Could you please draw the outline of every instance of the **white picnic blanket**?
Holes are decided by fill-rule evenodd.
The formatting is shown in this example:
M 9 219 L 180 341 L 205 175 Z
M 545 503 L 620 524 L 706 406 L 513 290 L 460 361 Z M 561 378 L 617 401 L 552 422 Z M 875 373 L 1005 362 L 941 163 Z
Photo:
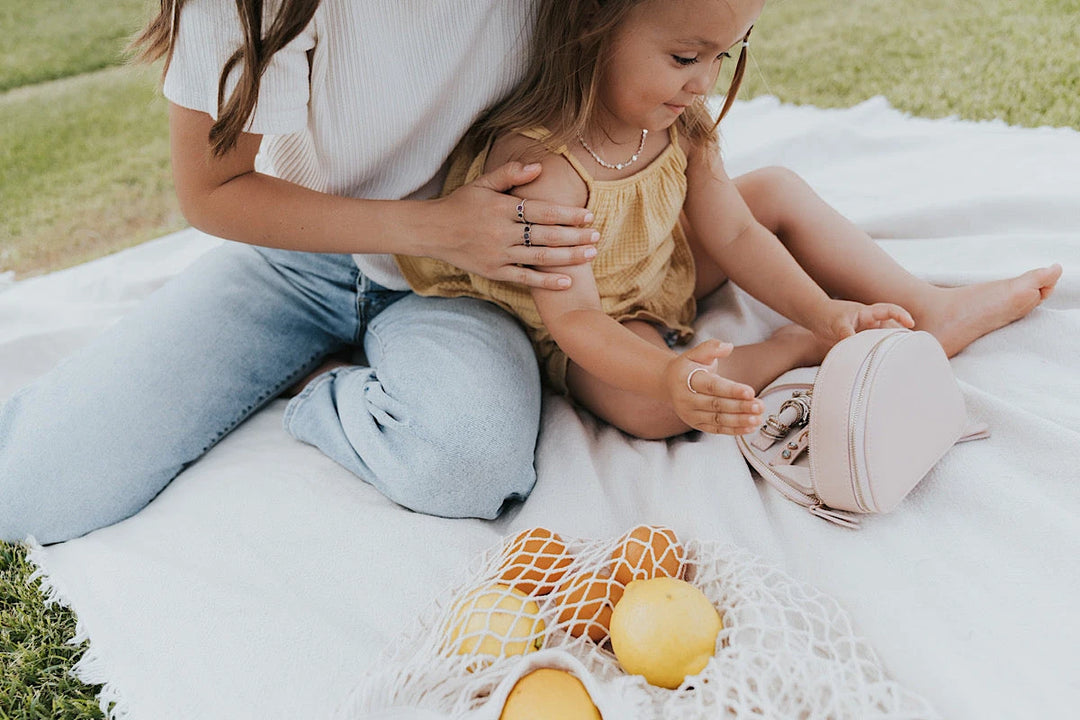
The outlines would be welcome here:
M 146 510 L 120 524 L 32 554 L 53 597 L 73 607 L 90 648 L 76 670 L 87 682 L 106 683 L 102 698 L 117 716 L 134 719 L 334 717 L 379 651 L 411 628 L 443 587 L 451 586 L 473 559 L 507 533 L 540 524 L 572 537 L 609 538 L 640 522 L 670 525 L 683 537 L 738 545 L 840 601 L 894 680 L 927 698 L 945 718 L 1073 718 L 1080 704 L 1078 665 L 1080 576 L 1080 132 L 906 117 L 879 98 L 842 111 L 790 106 L 762 98 L 736 105 L 722 132 L 731 174 L 774 163 L 792 167 L 917 275 L 948 285 L 1002 277 L 1057 261 L 1066 269 L 1055 294 L 1029 317 L 974 343 L 952 361 L 972 416 L 992 426 L 992 439 L 956 446 L 893 515 L 869 519 L 858 533 L 827 525 L 753 480 L 731 438 L 694 435 L 666 442 L 635 441 L 549 396 L 536 460 L 540 479 L 530 500 L 495 522 L 436 519 L 405 511 L 281 429 L 282 400 L 258 413 L 172 483 Z M 0 399 L 42 371 L 113 321 L 218 240 L 187 230 L 89 264 L 0 288 Z M 779 323 L 777 317 L 729 285 L 708 301 L 700 325 L 704 335 L 754 342 Z

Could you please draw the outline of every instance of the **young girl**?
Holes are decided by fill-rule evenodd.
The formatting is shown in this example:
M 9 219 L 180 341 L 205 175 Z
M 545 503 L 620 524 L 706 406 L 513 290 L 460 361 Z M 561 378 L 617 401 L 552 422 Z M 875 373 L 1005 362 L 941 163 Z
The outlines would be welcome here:
M 740 56 L 721 117 L 732 103 L 744 70 L 750 33 L 764 0 L 541 0 L 530 68 L 515 92 L 483 117 L 464 142 L 446 189 L 450 189 L 509 159 L 540 160 L 544 171 L 538 180 L 517 188 L 523 245 L 530 245 L 531 223 L 544 220 L 530 205 L 535 199 L 588 207 L 602 236 L 593 264 L 564 269 L 574 280 L 570 291 L 528 289 L 492 281 L 427 258 L 398 258 L 405 276 L 419 293 L 490 298 L 515 313 L 529 330 L 549 384 L 624 431 L 644 438 L 664 438 L 695 428 L 716 433 L 747 433 L 762 421 L 754 393 L 790 367 L 818 364 L 833 343 L 859 330 L 891 323 L 933 332 L 950 356 L 983 334 L 1026 315 L 1050 293 L 1061 271 L 1060 266 L 1038 269 L 1009 280 L 951 289 L 935 287 L 910 275 L 791 172 L 771 167 L 731 180 L 725 172 L 703 96 L 714 86 L 721 62 L 737 47 Z M 794 322 L 762 343 L 736 348 L 711 341 L 677 354 L 669 345 L 689 339 L 697 299 L 713 291 L 727 278 Z

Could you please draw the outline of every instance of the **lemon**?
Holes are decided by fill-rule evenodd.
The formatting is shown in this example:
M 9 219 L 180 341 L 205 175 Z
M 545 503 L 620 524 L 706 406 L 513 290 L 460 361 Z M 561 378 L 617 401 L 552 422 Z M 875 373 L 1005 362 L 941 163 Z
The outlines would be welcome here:
M 635 580 L 628 584 L 612 615 L 610 629 L 612 648 L 622 668 L 630 674 L 642 675 L 651 684 L 671 689 L 679 688 L 686 676 L 699 673 L 714 654 L 717 636 L 723 625 L 718 611 L 698 588 L 682 580 L 668 577 L 658 577 L 651 579 Z
M 570 672 L 554 668 L 541 668 L 524 675 L 511 689 L 498 720 L 602 720 L 601 714 L 592 701 L 582 682 Z
M 457 604 L 457 611 L 449 631 L 449 643 L 459 655 L 486 655 L 500 657 L 525 654 L 539 649 L 543 645 L 545 624 L 540 615 L 537 603 L 521 592 L 506 585 L 495 583 L 477 588 L 464 596 Z

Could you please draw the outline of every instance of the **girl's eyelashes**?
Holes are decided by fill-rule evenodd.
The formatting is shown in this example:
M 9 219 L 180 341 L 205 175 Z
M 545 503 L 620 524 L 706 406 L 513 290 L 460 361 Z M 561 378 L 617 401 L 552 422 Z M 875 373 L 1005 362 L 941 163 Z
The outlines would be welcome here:
M 696 64 L 699 60 L 698 56 L 690 56 L 690 57 L 673 54 L 672 57 L 677 64 L 684 67 Z M 716 56 L 716 60 L 729 59 L 732 57 L 729 51 L 725 51 Z

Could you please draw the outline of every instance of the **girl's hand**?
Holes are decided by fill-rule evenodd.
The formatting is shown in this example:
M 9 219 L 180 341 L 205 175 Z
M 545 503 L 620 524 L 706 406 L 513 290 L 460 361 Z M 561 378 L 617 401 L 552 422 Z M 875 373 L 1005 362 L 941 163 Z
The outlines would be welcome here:
M 727 379 L 716 373 L 716 360 L 730 355 L 734 346 L 714 339 L 700 344 L 675 357 L 669 362 L 665 372 L 665 380 L 673 407 L 677 415 L 692 428 L 715 434 L 742 435 L 756 430 L 762 421 L 763 406 L 755 397 L 755 392 L 750 386 Z
M 899 327 L 912 328 L 915 324 L 911 315 L 902 307 L 889 303 L 877 303 L 870 305 L 849 301 L 831 300 L 824 315 L 813 329 L 815 335 L 828 342 L 835 343 L 862 330 L 886 327 Z
M 584 208 L 570 207 L 537 200 L 526 200 L 523 214 L 525 223 L 518 219 L 519 198 L 504 194 L 515 187 L 532 182 L 541 173 L 540 163 L 524 166 L 517 162 L 509 162 L 463 186 L 444 198 L 428 203 L 434 212 L 422 232 L 427 233 L 422 254 L 443 260 L 465 270 L 491 279 L 518 283 L 532 287 L 559 290 L 570 286 L 571 278 L 563 273 L 545 271 L 545 268 L 582 264 L 594 258 L 599 234 L 586 226 L 594 218 Z M 525 244 L 525 228 L 529 225 L 529 246 Z

